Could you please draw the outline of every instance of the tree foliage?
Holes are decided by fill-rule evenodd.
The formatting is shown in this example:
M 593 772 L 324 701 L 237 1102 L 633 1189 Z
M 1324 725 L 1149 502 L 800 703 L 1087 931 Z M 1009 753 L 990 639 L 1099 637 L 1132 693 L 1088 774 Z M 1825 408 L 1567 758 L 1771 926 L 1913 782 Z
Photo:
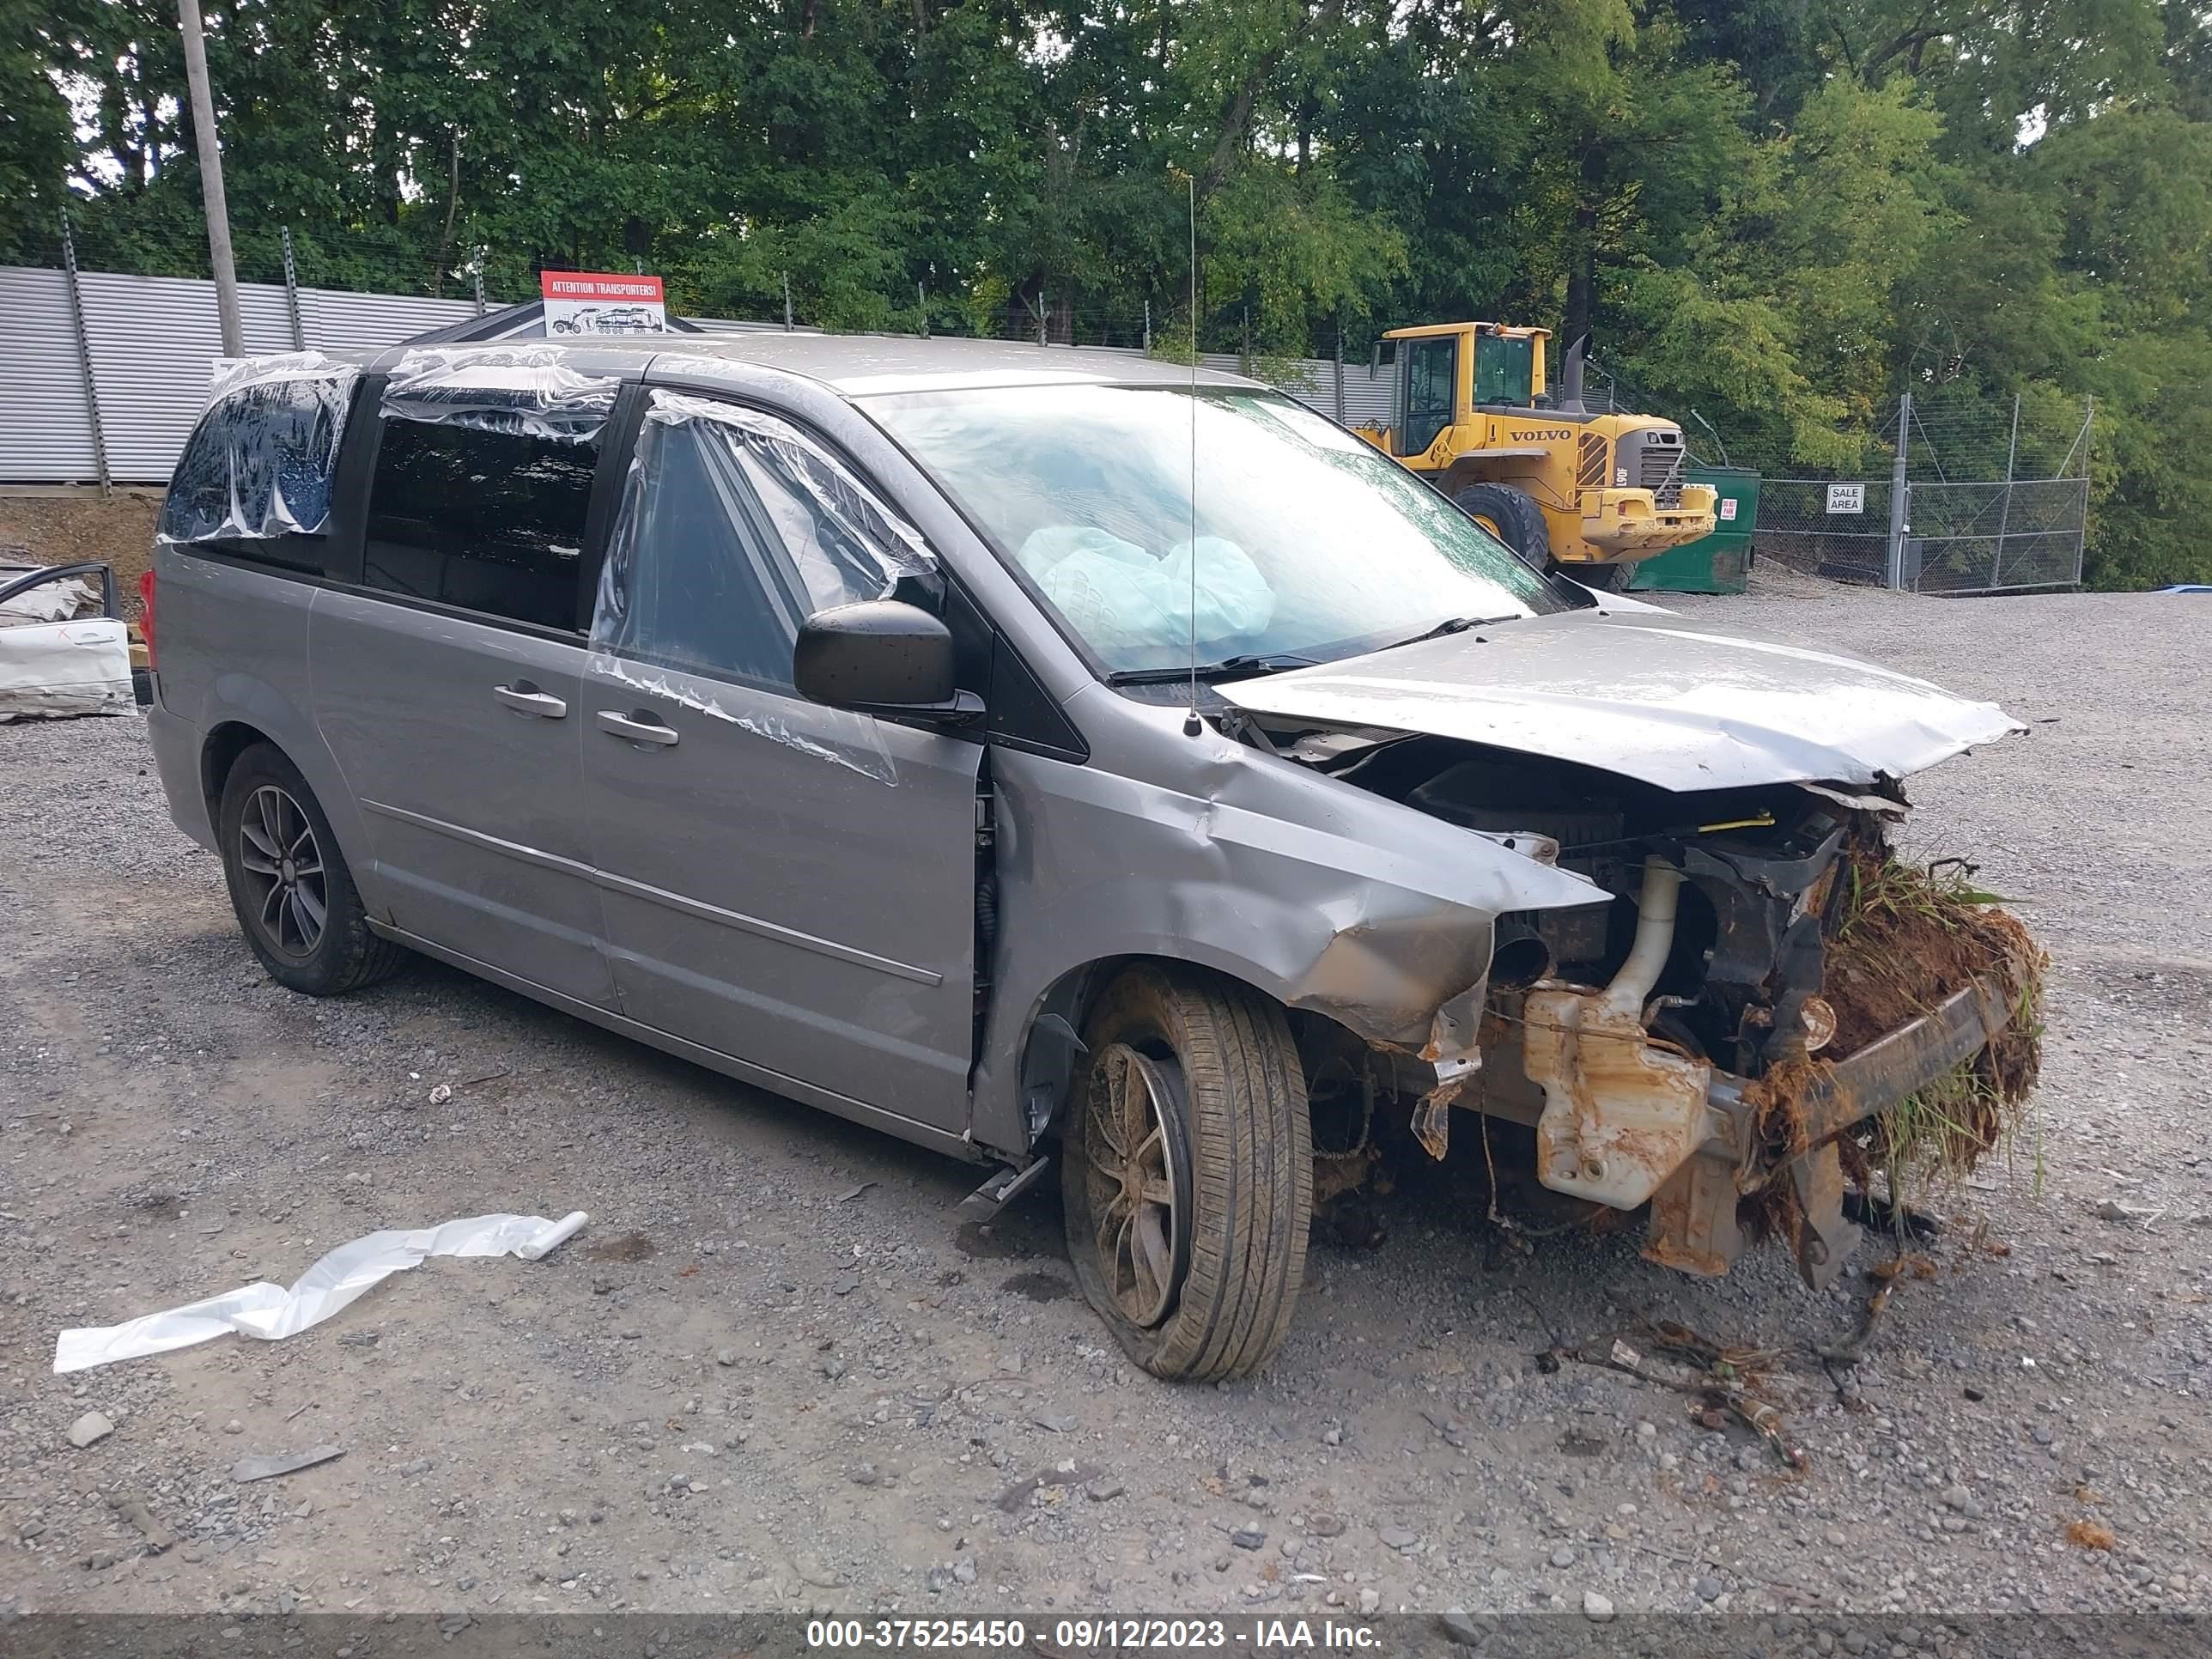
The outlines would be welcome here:
M 2201 0 L 209 0 L 210 49 L 240 259 L 247 276 L 273 276 L 287 227 L 306 282 L 461 293 L 479 248 L 495 295 L 528 293 L 544 267 L 658 270 L 678 306 L 713 316 L 781 316 L 832 327 L 1010 332 L 1121 343 L 1186 327 L 1194 289 L 1203 345 L 1274 356 L 1351 352 L 1390 325 L 1480 316 L 1589 333 L 1604 364 L 1770 473 L 1871 467 L 1900 392 L 1937 409 L 2025 410 L 2038 433 L 2095 399 L 2092 578 L 2116 586 L 2212 574 L 2212 16 Z M 173 0 L 0 0 L 0 259 L 46 258 L 64 202 L 89 262 L 154 272 L 202 270 L 201 206 Z

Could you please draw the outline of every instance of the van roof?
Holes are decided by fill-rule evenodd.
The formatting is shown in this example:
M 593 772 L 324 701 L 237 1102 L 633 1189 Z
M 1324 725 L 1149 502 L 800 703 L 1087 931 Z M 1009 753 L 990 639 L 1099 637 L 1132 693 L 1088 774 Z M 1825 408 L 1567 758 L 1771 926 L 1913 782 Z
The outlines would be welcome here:
M 1053 346 L 981 339 L 750 331 L 638 338 L 599 337 L 576 343 L 536 338 L 422 347 L 461 354 L 544 348 L 561 354 L 584 372 L 603 374 L 654 367 L 658 374 L 712 380 L 720 363 L 759 365 L 813 379 L 849 398 L 926 391 L 1024 385 L 1185 385 L 1194 377 L 1190 368 L 1119 349 Z M 1195 371 L 1198 385 L 1262 390 L 1259 382 L 1201 365 Z M 403 344 L 367 360 L 378 368 L 389 367 L 410 349 Z

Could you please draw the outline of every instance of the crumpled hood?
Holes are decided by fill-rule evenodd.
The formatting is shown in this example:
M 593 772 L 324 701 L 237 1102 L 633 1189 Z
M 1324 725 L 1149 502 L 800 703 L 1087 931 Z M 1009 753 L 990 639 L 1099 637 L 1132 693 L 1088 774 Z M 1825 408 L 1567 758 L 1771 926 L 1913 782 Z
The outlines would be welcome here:
M 1582 763 L 1679 793 L 1796 781 L 1869 785 L 1913 774 L 1974 745 L 2027 730 L 1995 704 L 1963 700 L 1931 684 L 1843 655 L 1723 631 L 1652 609 L 1602 616 L 1586 611 L 1519 621 L 1219 687 L 1228 702 L 1255 713 L 1334 726 L 1369 726 L 1443 737 Z

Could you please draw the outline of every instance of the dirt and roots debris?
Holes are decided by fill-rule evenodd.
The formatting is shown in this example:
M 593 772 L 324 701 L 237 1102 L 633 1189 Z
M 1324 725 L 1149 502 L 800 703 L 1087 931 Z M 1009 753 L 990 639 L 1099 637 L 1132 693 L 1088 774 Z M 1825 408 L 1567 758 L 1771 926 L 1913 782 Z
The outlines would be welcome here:
M 1886 1178 L 1887 1213 L 1906 1218 L 1908 1196 L 1960 1181 L 1990 1152 L 2011 1146 L 2021 1127 L 2040 1066 L 2046 953 L 1997 896 L 1974 886 L 1975 866 L 1954 859 L 1917 867 L 1899 860 L 1870 823 L 1844 854 L 1824 960 L 1823 996 L 1837 1015 L 1836 1034 L 1820 1054 L 1775 1064 L 1746 1095 L 1759 1112 L 1759 1133 L 1778 1160 L 1808 1150 L 1802 1100 L 1823 1066 L 1930 1012 L 1976 977 L 1999 987 L 2009 1017 L 2003 1030 L 1970 1059 L 1868 1121 L 1838 1144 L 1844 1174 L 1862 1194 L 1871 1194 L 1877 1170 Z M 1739 1220 L 1754 1237 L 1794 1237 L 1799 1219 L 1788 1183 L 1780 1181 L 1745 1201 Z

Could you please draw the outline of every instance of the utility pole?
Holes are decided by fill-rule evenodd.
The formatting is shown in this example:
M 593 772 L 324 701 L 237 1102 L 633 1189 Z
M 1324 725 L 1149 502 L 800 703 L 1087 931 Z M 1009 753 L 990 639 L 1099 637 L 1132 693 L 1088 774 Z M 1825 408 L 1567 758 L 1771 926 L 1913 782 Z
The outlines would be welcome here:
M 782 274 L 783 325 L 786 331 L 792 331 L 793 327 L 793 305 L 788 275 L 787 270 Z
M 222 172 L 220 148 L 206 58 L 202 17 L 198 0 L 179 0 L 180 25 L 197 144 L 223 355 L 234 358 L 244 356 L 236 276 Z
M 1893 469 L 1889 526 L 1885 571 L 1885 586 L 1894 591 L 1904 588 L 1905 541 L 1909 532 L 1907 471 L 1909 433 L 1913 416 L 1911 394 L 1907 392 L 1900 398 L 1898 441 Z

